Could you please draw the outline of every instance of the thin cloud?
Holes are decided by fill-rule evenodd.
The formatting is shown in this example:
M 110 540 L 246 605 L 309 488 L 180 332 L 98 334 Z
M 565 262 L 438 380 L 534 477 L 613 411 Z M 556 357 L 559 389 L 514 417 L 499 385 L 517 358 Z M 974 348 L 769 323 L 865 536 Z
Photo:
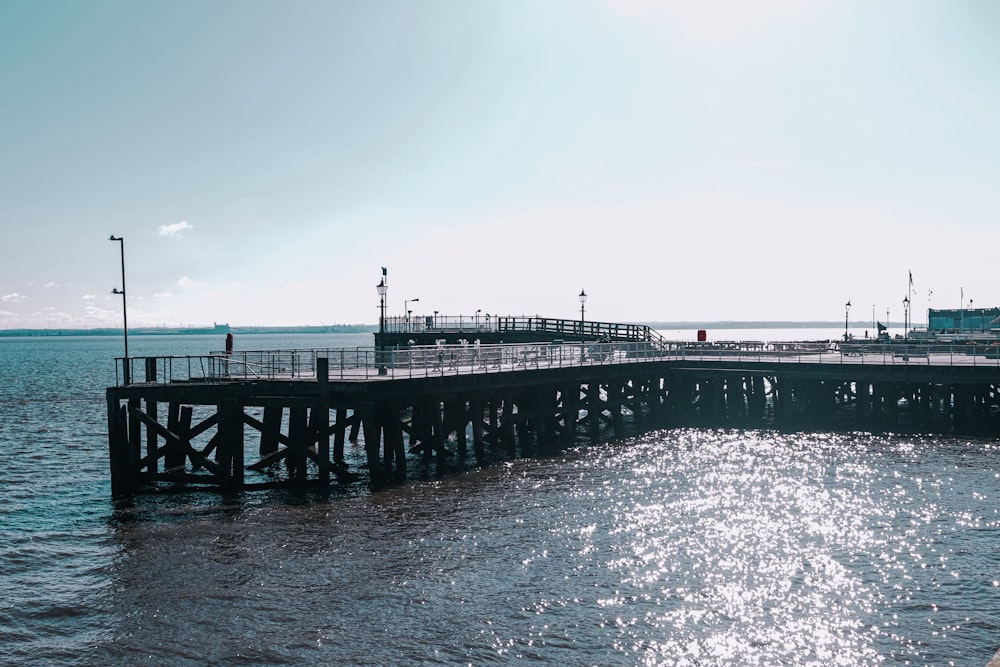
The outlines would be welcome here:
M 181 276 L 177 281 L 177 285 L 182 288 L 186 289 L 190 289 L 198 286 L 197 282 L 191 279 L 186 276 Z
M 185 221 L 180 222 L 168 225 L 161 225 L 158 229 L 158 235 L 168 237 L 176 237 L 188 231 L 192 230 L 194 226 Z
M 90 301 L 96 299 L 97 297 L 96 295 L 92 294 L 86 294 L 82 296 L 82 300 L 86 301 Z
M 17 303 L 22 302 L 27 299 L 28 296 L 17 293 L 10 293 L 0 297 L 3 302 Z

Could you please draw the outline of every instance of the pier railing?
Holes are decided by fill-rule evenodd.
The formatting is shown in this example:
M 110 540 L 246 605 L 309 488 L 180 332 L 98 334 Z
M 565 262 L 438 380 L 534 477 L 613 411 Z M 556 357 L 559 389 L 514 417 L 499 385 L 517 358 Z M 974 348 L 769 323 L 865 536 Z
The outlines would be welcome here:
M 471 316 L 453 316 L 437 314 L 430 316 L 397 316 L 387 317 L 384 324 L 386 333 L 456 333 L 473 335 L 480 333 L 533 332 L 555 339 L 562 338 L 568 341 L 573 338 L 604 339 L 611 341 L 628 341 L 641 342 L 645 341 L 666 342 L 658 332 L 646 325 L 572 319 L 550 318 L 535 316 L 498 316 L 482 313 Z
M 595 365 L 613 365 L 646 362 L 653 360 L 681 360 L 703 362 L 755 362 L 779 364 L 799 364 L 804 363 L 894 366 L 921 365 L 944 366 L 986 366 L 1000 368 L 1000 348 L 980 345 L 879 343 L 842 345 L 835 342 L 782 342 L 772 343 L 744 341 L 703 343 L 684 342 L 588 343 L 563 343 L 417 346 L 407 349 L 377 350 L 371 347 L 248 351 L 192 356 L 135 357 L 127 359 L 132 383 L 219 382 L 266 380 L 311 380 L 316 378 L 316 358 L 327 358 L 330 379 L 357 380 L 506 372 L 531 369 Z M 123 384 L 124 359 L 116 359 L 116 384 Z

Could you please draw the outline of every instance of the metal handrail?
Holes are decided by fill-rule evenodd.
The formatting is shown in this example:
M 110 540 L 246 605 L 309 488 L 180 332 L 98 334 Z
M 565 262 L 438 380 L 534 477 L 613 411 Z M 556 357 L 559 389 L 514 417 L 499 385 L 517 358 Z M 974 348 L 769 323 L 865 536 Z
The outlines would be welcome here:
M 647 341 L 666 342 L 661 334 L 647 325 L 571 319 L 551 318 L 537 316 L 502 316 L 486 314 L 478 314 L 471 316 L 450 316 L 441 314 L 430 316 L 392 316 L 385 318 L 384 329 L 386 333 L 470 333 L 536 332 L 556 337 L 585 336 L 592 339 L 605 338 L 612 340 Z
M 755 341 L 696 343 L 684 341 L 669 341 L 661 343 L 561 343 L 415 346 L 407 349 L 339 348 L 252 351 L 191 356 L 129 357 L 129 375 L 133 383 L 207 382 L 212 383 L 266 379 L 277 380 L 316 379 L 317 358 L 327 358 L 330 379 L 361 380 L 377 378 L 405 378 L 520 371 L 529 369 L 616 365 L 671 360 L 706 362 L 758 362 L 772 364 L 802 363 L 883 366 L 1000 367 L 1000 347 L 950 344 L 873 343 L 868 345 L 844 344 L 829 341 L 768 343 Z M 124 367 L 122 357 L 116 360 L 116 384 L 121 385 Z M 153 373 L 139 373 L 145 368 Z

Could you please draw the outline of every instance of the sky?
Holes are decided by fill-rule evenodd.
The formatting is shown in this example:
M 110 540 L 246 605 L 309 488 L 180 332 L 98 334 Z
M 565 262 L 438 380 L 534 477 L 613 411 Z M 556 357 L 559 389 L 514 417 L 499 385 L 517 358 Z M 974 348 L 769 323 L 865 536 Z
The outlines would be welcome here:
M 382 266 L 388 270 L 387 313 L 462 315 L 485 313 L 577 318 L 584 289 L 587 319 L 612 322 L 751 321 L 843 321 L 848 300 L 851 320 L 902 320 L 903 298 L 911 295 L 913 323 L 925 321 L 926 309 L 1000 306 L 995 257 L 1000 241 L 1000 3 L 984 0 L 780 0 L 675 2 L 671 0 L 292 0 L 6 0 L 0 11 L 0 328 L 121 327 L 123 246 L 129 326 L 257 326 L 377 323 Z

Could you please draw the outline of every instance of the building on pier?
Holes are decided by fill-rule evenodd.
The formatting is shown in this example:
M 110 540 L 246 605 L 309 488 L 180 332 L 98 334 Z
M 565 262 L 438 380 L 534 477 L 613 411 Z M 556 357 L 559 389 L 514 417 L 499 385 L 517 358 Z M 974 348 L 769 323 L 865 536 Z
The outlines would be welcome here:
M 928 332 L 932 334 L 996 334 L 1000 333 L 1000 308 L 992 308 L 942 309 L 928 309 Z

